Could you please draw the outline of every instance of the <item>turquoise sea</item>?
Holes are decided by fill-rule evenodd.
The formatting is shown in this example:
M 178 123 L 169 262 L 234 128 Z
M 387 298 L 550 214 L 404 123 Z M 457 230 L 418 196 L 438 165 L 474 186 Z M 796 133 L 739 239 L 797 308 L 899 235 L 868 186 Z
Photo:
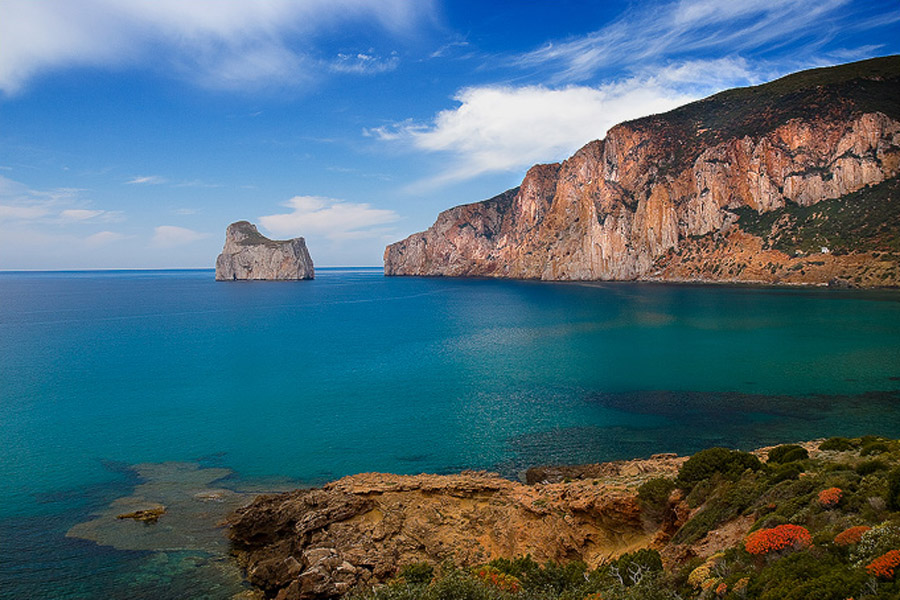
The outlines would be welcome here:
M 527 465 L 599 461 L 669 451 L 687 453 L 716 444 L 746 448 L 824 436 L 873 434 L 900 437 L 900 292 L 615 283 L 564 283 L 383 277 L 378 269 L 319 269 L 316 281 L 215 283 L 212 271 L 145 271 L 0 274 L 0 598 L 228 598 L 241 589 L 214 543 L 135 542 L 163 530 L 137 523 L 133 540 L 104 545 L 65 533 L 122 498 L 151 492 L 140 484 L 161 484 L 174 499 L 191 469 L 220 469 L 229 475 L 214 485 L 227 490 L 258 490 L 319 483 L 361 470 L 406 473 L 490 469 L 514 478 Z

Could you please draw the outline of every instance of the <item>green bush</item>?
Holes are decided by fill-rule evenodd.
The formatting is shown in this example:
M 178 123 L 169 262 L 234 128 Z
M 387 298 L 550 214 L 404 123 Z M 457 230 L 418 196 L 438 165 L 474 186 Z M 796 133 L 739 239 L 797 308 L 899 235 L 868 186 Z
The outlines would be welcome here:
M 842 600 L 859 595 L 869 579 L 864 572 L 848 568 L 832 555 L 804 551 L 792 553 L 767 566 L 755 577 L 751 578 L 749 589 L 749 597 L 761 600 Z
M 697 483 L 708 479 L 715 474 L 719 474 L 725 478 L 735 482 L 746 470 L 759 470 L 762 466 L 759 460 L 751 454 L 744 452 L 720 447 L 716 447 L 701 451 L 695 454 L 683 464 L 676 479 L 676 484 L 682 489 L 691 490 Z
M 888 488 L 885 500 L 886 500 L 887 508 L 893 511 L 900 511 L 900 468 L 895 468 L 888 476 L 887 480 Z
M 675 484 L 672 480 L 665 478 L 654 478 L 642 484 L 638 489 L 638 499 L 642 509 L 646 513 L 648 517 L 655 521 L 660 521 L 664 515 L 668 505 L 668 500 L 671 493 L 675 488 Z
M 797 479 L 804 471 L 803 467 L 795 463 L 781 465 L 772 473 L 770 481 L 774 484 L 789 480 Z
M 819 446 L 819 450 L 826 451 L 836 451 L 841 452 L 851 450 L 857 446 L 852 441 L 847 438 L 841 437 L 832 437 L 823 442 Z
M 663 568 L 661 557 L 658 551 L 645 548 L 623 555 L 608 565 L 607 572 L 617 572 L 625 586 L 630 586 L 638 584 L 650 574 L 661 572 Z
M 878 441 L 874 441 L 863 445 L 860 451 L 860 456 L 867 456 L 884 453 L 890 451 L 886 443 Z
M 784 464 L 801 460 L 806 460 L 809 456 L 807 450 L 798 445 L 792 444 L 788 444 L 775 447 L 768 452 L 768 463 Z
M 566 590 L 573 589 L 584 583 L 587 566 L 583 561 L 571 561 L 564 564 L 548 561 L 542 565 L 532 559 L 530 555 L 510 559 L 502 558 L 491 561 L 488 565 L 503 573 L 513 576 L 520 580 L 525 590 L 551 592 L 559 594 Z
M 859 464 L 855 469 L 858 474 L 862 476 L 866 476 L 881 470 L 886 470 L 889 466 L 882 461 L 877 459 L 866 461 Z
M 419 562 L 413 564 L 407 565 L 401 568 L 398 575 L 410 584 L 426 584 L 430 582 L 433 576 L 434 572 L 433 566 L 425 562 Z

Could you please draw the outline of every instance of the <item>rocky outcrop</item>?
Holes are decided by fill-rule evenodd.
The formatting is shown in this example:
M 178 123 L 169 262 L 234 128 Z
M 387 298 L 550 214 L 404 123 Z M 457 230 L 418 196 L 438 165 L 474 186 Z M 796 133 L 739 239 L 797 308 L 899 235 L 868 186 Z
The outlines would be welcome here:
M 438 564 L 447 559 L 459 565 L 474 565 L 496 558 L 531 554 L 537 561 L 582 559 L 594 567 L 611 557 L 650 544 L 658 533 L 657 525 L 648 525 L 636 500 L 635 485 L 654 476 L 674 476 L 685 459 L 666 454 L 649 460 L 620 462 L 596 469 L 604 477 L 526 486 L 485 472 L 466 472 L 455 475 L 426 475 L 404 476 L 373 473 L 349 476 L 320 488 L 260 497 L 230 517 L 232 547 L 246 571 L 250 582 L 278 600 L 334 597 L 358 584 L 383 581 L 396 574 L 398 567 L 422 561 Z M 595 470 L 586 469 L 580 475 L 593 475 Z
M 670 112 L 616 125 L 603 140 L 591 142 L 561 164 L 539 165 L 528 171 L 521 186 L 484 202 L 460 206 L 441 213 L 432 228 L 387 247 L 384 258 L 386 275 L 481 276 L 562 280 L 693 280 L 780 283 L 825 283 L 837 277 L 866 285 L 900 285 L 900 253 L 895 252 L 893 235 L 848 240 L 832 230 L 842 217 L 834 216 L 819 247 L 802 249 L 790 247 L 791 223 L 781 223 L 780 229 L 757 230 L 745 225 L 749 221 L 758 224 L 758 216 L 812 207 L 823 201 L 847 199 L 849 195 L 894 179 L 900 172 L 900 58 L 896 56 L 796 74 L 762 86 L 727 91 Z M 738 254 L 745 260 L 723 269 L 722 257 Z M 900 202 L 890 202 L 894 222 L 900 217 Z M 848 250 L 834 255 L 832 242 L 844 243 Z M 693 255 L 689 262 L 676 258 L 686 252 Z M 822 260 L 828 265 L 823 270 L 810 263 Z M 770 239 L 777 232 L 781 244 Z
M 258 232 L 256 226 L 246 221 L 241 221 L 230 224 L 226 231 L 226 239 L 223 251 L 216 260 L 216 280 L 222 281 L 233 280 L 297 280 L 314 278 L 314 267 L 303 237 L 282 241 L 270 240 Z

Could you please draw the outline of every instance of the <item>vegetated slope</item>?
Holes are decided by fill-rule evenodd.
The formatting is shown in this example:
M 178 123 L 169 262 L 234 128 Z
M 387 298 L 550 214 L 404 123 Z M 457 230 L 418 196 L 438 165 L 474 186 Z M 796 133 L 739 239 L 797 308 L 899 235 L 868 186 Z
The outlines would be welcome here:
M 829 258 L 827 269 L 732 268 L 668 269 L 662 258 L 687 249 L 714 263 L 720 259 L 708 244 L 695 245 L 696 238 L 710 235 L 728 238 L 729 251 L 745 254 L 750 264 L 758 253 L 768 251 L 764 264 L 795 266 L 784 244 L 773 245 L 753 225 L 749 210 L 760 216 L 776 211 L 812 206 L 829 199 L 851 204 L 861 199 L 853 193 L 897 176 L 900 171 L 900 57 L 894 56 L 798 73 L 760 86 L 729 90 L 665 113 L 613 126 L 604 140 L 591 142 L 563 163 L 532 167 L 520 187 L 484 202 L 465 205 L 443 212 L 431 228 L 387 247 L 385 254 L 386 275 L 484 276 L 552 279 L 641 279 L 824 283 L 835 277 L 865 285 L 899 285 L 900 271 L 874 265 L 868 253 L 870 227 L 856 227 L 857 235 L 841 238 L 860 242 Z M 882 188 L 882 211 L 860 215 L 874 226 L 875 216 L 900 217 L 895 185 Z M 895 252 L 873 258 L 896 266 L 900 259 Z M 805 252 L 831 255 L 831 246 L 824 244 Z M 787 223 L 781 239 L 790 238 L 792 224 Z M 861 274 L 866 267 L 877 272 L 875 277 Z

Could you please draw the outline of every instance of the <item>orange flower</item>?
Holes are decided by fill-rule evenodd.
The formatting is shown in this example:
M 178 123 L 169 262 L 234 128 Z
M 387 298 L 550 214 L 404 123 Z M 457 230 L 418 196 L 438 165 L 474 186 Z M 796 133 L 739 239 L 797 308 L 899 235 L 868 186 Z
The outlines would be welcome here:
M 882 579 L 889 580 L 893 579 L 895 574 L 895 570 L 900 564 L 900 550 L 892 550 L 877 558 L 867 565 L 866 569 L 869 574 Z
M 724 596 L 727 592 L 728 587 L 726 583 L 722 581 L 717 587 L 715 591 L 715 592 L 719 597 Z
M 811 546 L 812 540 L 809 530 L 799 525 L 785 524 L 770 529 L 766 529 L 755 532 L 748 537 L 745 543 L 745 548 L 750 554 L 763 555 L 773 551 L 778 551 L 789 548 L 799 549 Z
M 520 588 L 520 583 L 519 579 L 511 575 L 504 573 L 493 567 L 489 566 L 479 568 L 474 574 L 485 583 L 489 584 L 498 589 L 512 593 L 517 593 Z
M 842 490 L 836 487 L 832 487 L 821 491 L 818 495 L 818 498 L 820 505 L 826 508 L 833 508 L 839 503 L 842 496 Z
M 855 544 L 859 542 L 863 534 L 871 529 L 869 526 L 855 526 L 847 529 L 834 537 L 834 543 L 839 546 L 847 546 Z

